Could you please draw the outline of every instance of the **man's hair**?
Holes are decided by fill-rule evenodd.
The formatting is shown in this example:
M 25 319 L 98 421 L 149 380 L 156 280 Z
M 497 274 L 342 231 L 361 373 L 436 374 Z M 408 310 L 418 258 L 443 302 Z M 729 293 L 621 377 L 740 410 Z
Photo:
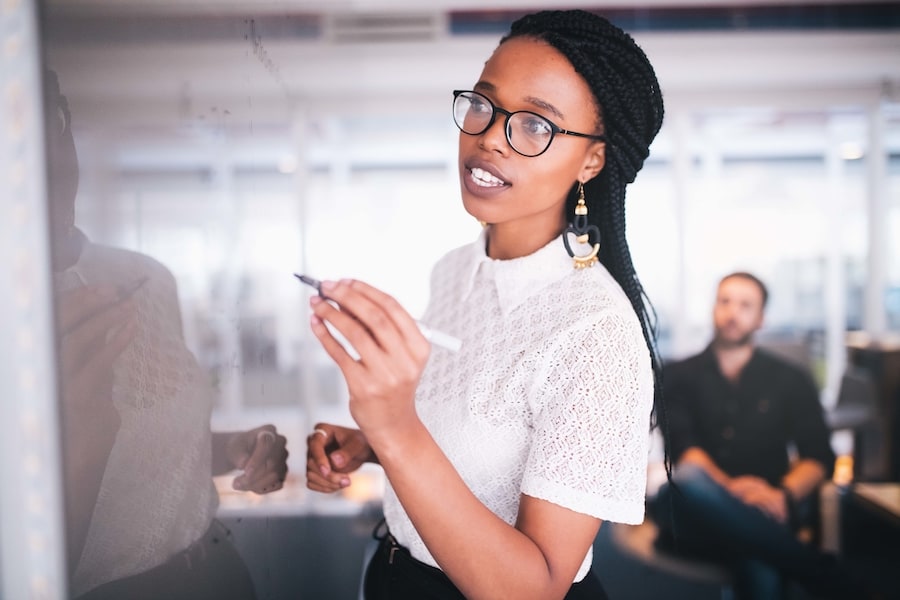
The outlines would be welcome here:
M 759 288 L 762 298 L 762 308 L 766 307 L 769 295 L 766 285 L 756 276 L 748 272 L 742 271 L 736 271 L 725 276 L 720 280 L 719 285 L 720 285 L 729 279 L 736 278 L 744 279 L 753 283 Z

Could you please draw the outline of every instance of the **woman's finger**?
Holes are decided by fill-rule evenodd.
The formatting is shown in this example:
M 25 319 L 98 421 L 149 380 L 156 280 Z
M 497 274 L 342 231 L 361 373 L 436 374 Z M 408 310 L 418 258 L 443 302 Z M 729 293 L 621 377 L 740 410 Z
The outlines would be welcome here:
M 369 457 L 370 449 L 365 438 L 361 435 L 353 435 L 345 438 L 344 443 L 336 450 L 328 454 L 329 461 L 333 470 L 344 473 L 348 473 L 353 471 L 360 467 Z
M 333 449 L 338 444 L 337 433 L 333 427 L 324 423 L 317 423 L 313 431 L 307 438 L 307 487 L 313 490 L 329 493 L 339 490 L 342 486 L 341 482 L 347 477 L 334 471 L 328 457 L 328 451 Z
M 328 476 L 323 476 L 318 466 L 310 457 L 307 462 L 307 468 L 306 472 L 307 486 L 310 490 L 327 493 L 333 493 L 349 485 L 349 477 L 332 471 Z
M 335 445 L 339 443 L 334 430 L 327 424 L 320 423 L 315 426 L 314 432 L 307 437 L 307 480 L 317 482 L 323 486 L 328 486 L 333 491 L 345 486 L 343 482 L 349 483 L 347 476 L 335 471 L 328 455 L 329 449 L 333 450 Z
M 315 315 L 332 326 L 350 343 L 357 354 L 361 363 L 374 372 L 390 372 L 396 369 L 396 357 L 407 359 L 412 357 L 399 330 L 388 313 L 373 300 L 353 289 L 354 282 L 343 281 L 338 283 L 323 282 L 323 290 L 327 290 L 328 298 L 339 304 L 339 309 L 317 297 L 312 298 L 310 302 Z
M 318 297 L 311 297 L 310 306 L 313 312 L 310 317 L 310 329 L 319 341 L 325 351 L 331 358 L 342 372 L 345 378 L 349 379 L 359 372 L 359 365 L 356 360 L 334 336 L 325 324 L 326 319 L 334 325 L 333 318 L 338 318 L 341 312 Z
M 416 322 L 404 307 L 392 296 L 362 281 L 354 280 L 349 284 L 353 290 L 369 300 L 372 304 L 376 305 L 386 314 L 396 330 L 402 336 L 406 346 L 410 348 L 418 355 L 424 354 L 426 358 L 430 350 L 430 345 L 420 331 Z
M 312 464 L 315 471 L 324 477 L 329 475 L 331 471 L 330 463 L 327 456 L 326 447 L 335 441 L 334 433 L 325 424 L 317 424 L 313 432 L 307 438 L 307 449 L 308 465 Z

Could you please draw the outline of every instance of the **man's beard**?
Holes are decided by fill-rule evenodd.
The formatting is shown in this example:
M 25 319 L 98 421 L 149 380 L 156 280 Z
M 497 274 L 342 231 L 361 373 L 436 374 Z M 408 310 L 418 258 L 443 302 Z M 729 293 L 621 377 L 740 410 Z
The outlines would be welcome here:
M 752 331 L 748 332 L 736 339 L 730 339 L 722 335 L 720 330 L 716 330 L 714 338 L 714 345 L 723 349 L 733 349 L 751 345 L 753 340 L 754 332 Z

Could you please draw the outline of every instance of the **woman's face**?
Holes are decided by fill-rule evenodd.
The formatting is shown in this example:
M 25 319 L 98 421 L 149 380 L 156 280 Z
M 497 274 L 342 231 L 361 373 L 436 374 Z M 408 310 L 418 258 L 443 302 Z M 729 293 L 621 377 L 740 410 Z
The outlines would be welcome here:
M 603 166 L 604 144 L 585 138 L 556 134 L 546 152 L 535 157 L 524 157 L 511 148 L 505 136 L 505 115 L 498 113 L 495 122 L 481 135 L 459 134 L 459 165 L 463 203 L 467 211 L 477 219 L 491 224 L 490 255 L 496 258 L 511 258 L 535 251 L 560 234 L 568 220 L 564 210 L 566 197 L 576 180 L 586 181 L 596 175 Z M 593 96 L 586 83 L 562 54 L 545 42 L 529 38 L 514 38 L 500 45 L 487 62 L 473 90 L 484 95 L 496 106 L 511 112 L 525 110 L 539 114 L 564 129 L 590 134 L 597 133 L 598 118 Z

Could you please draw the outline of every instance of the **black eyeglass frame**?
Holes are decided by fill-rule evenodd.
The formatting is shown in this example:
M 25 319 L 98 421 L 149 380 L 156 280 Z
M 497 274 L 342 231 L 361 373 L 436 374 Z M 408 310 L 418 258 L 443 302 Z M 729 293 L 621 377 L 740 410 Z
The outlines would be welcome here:
M 567 135 L 606 142 L 606 137 L 602 135 L 582 133 L 564 129 L 560 127 L 544 116 L 532 111 L 509 111 L 497 106 L 486 96 L 473 90 L 453 90 L 453 104 L 454 108 L 453 115 L 454 122 L 461 132 L 470 135 L 481 135 L 494 124 L 498 113 L 505 115 L 504 132 L 508 145 L 517 153 L 526 157 L 536 157 L 546 152 L 557 134 Z M 511 117 L 517 114 L 523 114 L 532 115 L 548 123 L 551 131 L 550 138 L 542 151 L 536 154 L 526 154 L 517 149 L 512 142 L 509 124 Z M 457 100 L 461 94 L 471 94 L 484 99 L 492 109 L 491 117 L 482 130 L 474 133 L 467 132 L 456 119 L 455 105 Z

